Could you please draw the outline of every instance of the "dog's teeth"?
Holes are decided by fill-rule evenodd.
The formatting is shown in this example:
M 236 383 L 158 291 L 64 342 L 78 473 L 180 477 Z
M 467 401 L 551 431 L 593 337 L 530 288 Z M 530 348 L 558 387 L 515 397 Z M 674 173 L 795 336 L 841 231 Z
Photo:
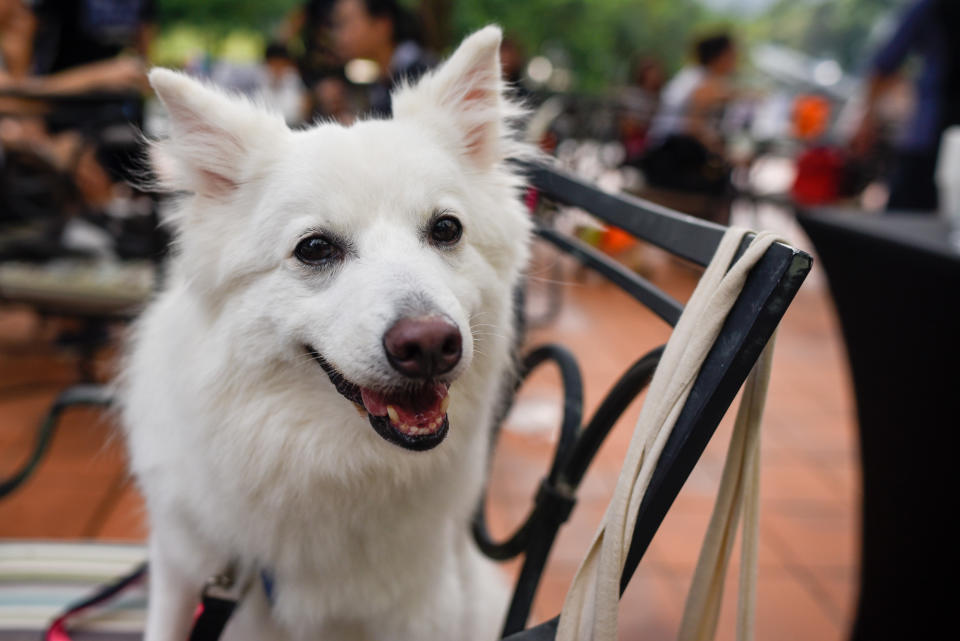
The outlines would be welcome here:
M 390 420 L 394 423 L 399 423 L 399 415 L 397 410 L 392 406 L 387 406 L 387 413 Z
M 450 399 L 449 395 L 444 397 L 441 403 L 440 408 L 442 413 L 446 413 L 448 409 L 450 403 Z

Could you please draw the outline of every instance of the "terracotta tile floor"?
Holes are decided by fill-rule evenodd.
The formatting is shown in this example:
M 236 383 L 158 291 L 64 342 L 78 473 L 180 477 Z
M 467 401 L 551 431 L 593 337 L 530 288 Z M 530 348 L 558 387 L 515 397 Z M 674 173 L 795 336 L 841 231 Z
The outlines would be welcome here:
M 759 639 L 827 641 L 846 638 L 856 598 L 859 480 L 854 412 L 848 371 L 835 317 L 821 277 L 814 273 L 786 316 L 780 332 L 764 427 L 757 633 Z M 93 410 L 71 412 L 59 430 L 48 459 L 24 488 L 0 503 L 0 538 L 29 538 L 142 540 L 145 532 L 140 501 L 125 475 L 122 448 L 109 421 Z M 622 601 L 621 639 L 673 640 L 719 477 L 731 425 L 727 417 L 658 533 Z M 667 326 L 618 291 L 561 261 L 563 307 L 552 324 L 532 330 L 530 344 L 557 340 L 570 348 L 582 362 L 587 408 L 596 407 L 603 392 L 632 360 L 667 338 Z M 27 453 L 35 425 L 58 388 L 74 374 L 72 357 L 49 347 L 53 328 L 42 327 L 28 310 L 0 308 L 0 475 L 10 470 Z M 503 536 L 524 517 L 546 465 L 559 419 L 557 376 L 547 368 L 535 374 L 522 391 L 497 450 L 488 509 L 492 531 Z M 561 533 L 535 605 L 535 619 L 555 614 L 611 494 L 638 409 L 636 402 L 605 444 L 583 484 L 579 507 Z M 697 273 L 647 250 L 640 257 L 643 269 L 666 290 L 684 300 L 692 289 Z M 554 275 L 555 255 L 540 248 L 531 289 L 530 307 L 542 306 L 549 283 L 538 278 Z M 734 638 L 736 564 L 730 572 L 718 639 Z M 26 382 L 47 382 L 43 387 L 23 388 Z M 100 367 L 109 371 L 109 358 Z

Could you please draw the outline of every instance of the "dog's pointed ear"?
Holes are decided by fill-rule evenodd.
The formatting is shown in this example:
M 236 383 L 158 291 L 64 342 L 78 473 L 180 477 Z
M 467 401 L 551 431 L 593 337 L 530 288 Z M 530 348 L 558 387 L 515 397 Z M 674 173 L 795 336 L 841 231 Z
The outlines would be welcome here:
M 500 27 L 490 25 L 467 37 L 449 59 L 437 69 L 412 86 L 402 88 L 393 98 L 394 119 L 422 118 L 437 125 L 437 114 L 450 126 L 460 153 L 480 169 L 487 169 L 504 157 L 505 149 L 501 139 L 506 133 L 505 119 L 512 116 L 509 102 L 504 99 L 499 52 L 502 35 Z
M 242 183 L 250 179 L 256 153 L 264 146 L 264 142 L 288 131 L 282 120 L 259 109 L 244 99 L 231 97 L 184 74 L 161 68 L 154 68 L 149 75 L 150 84 L 169 113 L 169 138 L 155 144 L 152 156 L 153 165 L 161 185 L 169 189 L 189 191 L 199 195 L 215 198 L 227 198 Z

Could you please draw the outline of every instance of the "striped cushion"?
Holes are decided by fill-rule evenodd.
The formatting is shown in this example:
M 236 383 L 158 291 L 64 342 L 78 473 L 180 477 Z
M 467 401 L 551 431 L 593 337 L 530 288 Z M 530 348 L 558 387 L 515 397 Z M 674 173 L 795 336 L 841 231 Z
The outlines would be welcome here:
M 146 548 L 141 545 L 87 543 L 8 542 L 0 544 L 0 641 L 38 641 L 38 631 L 45 629 L 48 623 L 69 605 L 91 594 L 98 588 L 129 572 L 146 558 Z M 141 584 L 132 587 L 102 607 L 88 611 L 71 622 L 69 628 L 75 641 L 118 641 L 139 638 L 144 626 L 146 598 L 145 586 Z

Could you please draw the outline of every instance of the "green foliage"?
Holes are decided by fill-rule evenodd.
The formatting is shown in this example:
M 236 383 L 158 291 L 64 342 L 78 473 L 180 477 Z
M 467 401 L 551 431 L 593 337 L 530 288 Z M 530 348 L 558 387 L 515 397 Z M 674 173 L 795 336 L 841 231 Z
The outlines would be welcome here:
M 218 36 L 235 29 L 252 29 L 267 32 L 280 22 L 289 11 L 303 3 L 296 0 L 157 0 L 157 19 L 161 29 L 168 28 L 179 25 L 188 25 Z
M 767 40 L 795 48 L 814 56 L 835 59 L 846 69 L 854 71 L 862 70 L 871 53 L 875 43 L 870 36 L 878 21 L 898 6 L 904 4 L 904 0 L 780 0 L 747 28 L 751 40 Z
M 498 23 L 523 46 L 529 56 L 548 53 L 559 63 L 573 71 L 576 90 L 600 90 L 627 79 L 631 62 L 638 56 L 656 56 L 672 71 L 684 62 L 692 33 L 711 18 L 711 14 L 696 0 L 457 0 L 403 0 L 412 9 L 420 6 L 449 16 L 450 37 L 442 39 L 453 44 L 468 33 L 489 23 Z M 219 42 L 229 33 L 236 30 L 255 30 L 266 36 L 300 1 L 290 0 L 158 0 L 158 21 L 163 33 L 188 28 L 191 33 L 204 33 L 211 50 L 219 50 Z
M 598 92 L 627 81 L 631 64 L 637 57 L 650 56 L 660 59 L 671 74 L 685 62 L 693 37 L 717 25 L 717 16 L 697 0 L 400 0 L 411 9 L 419 9 L 433 29 L 433 41 L 454 44 L 466 34 L 489 23 L 497 23 L 525 49 L 527 56 L 545 55 L 572 72 L 576 91 Z M 907 0 L 780 0 L 760 16 L 747 20 L 740 18 L 730 31 L 746 43 L 772 41 L 799 49 L 812 55 L 836 58 L 846 69 L 860 69 L 870 49 L 868 36 L 879 18 Z M 291 0 L 158 0 L 158 21 L 163 33 L 186 29 L 207 43 L 207 50 L 218 52 L 228 33 L 245 31 L 252 40 L 262 41 L 301 1 Z M 167 49 L 178 51 L 184 47 L 178 44 Z
M 684 62 L 693 33 L 712 19 L 711 13 L 694 0 L 505 0 L 475 0 L 454 3 L 452 25 L 456 41 L 465 34 L 490 22 L 496 22 L 504 28 L 507 34 L 523 44 L 528 55 L 555 52 L 553 58 L 563 57 L 559 52 L 564 52 L 567 59 L 553 61 L 564 63 L 574 72 L 578 89 L 590 91 L 603 89 L 615 83 L 626 81 L 631 62 L 638 56 L 656 56 L 673 71 Z

